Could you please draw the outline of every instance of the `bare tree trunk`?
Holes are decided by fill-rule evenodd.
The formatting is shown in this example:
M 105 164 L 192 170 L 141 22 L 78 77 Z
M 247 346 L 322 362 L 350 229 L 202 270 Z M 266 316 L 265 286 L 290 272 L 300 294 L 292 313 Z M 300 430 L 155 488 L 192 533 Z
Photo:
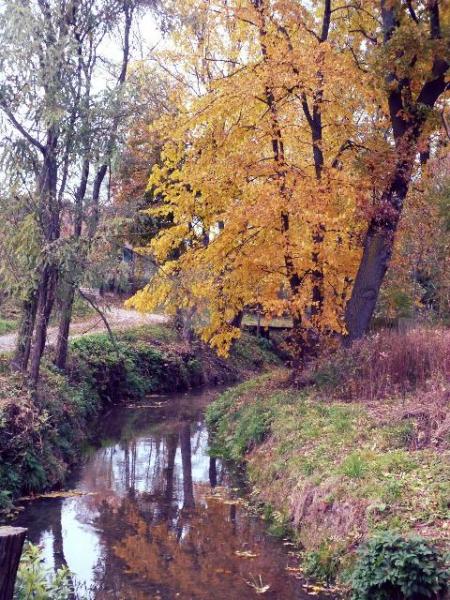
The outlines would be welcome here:
M 35 322 L 37 305 L 37 295 L 35 290 L 23 303 L 22 308 L 22 314 L 20 327 L 18 333 L 17 342 L 14 356 L 11 362 L 11 366 L 13 370 L 26 371 L 30 354 L 33 331 Z
M 42 355 L 45 347 L 47 336 L 47 330 L 49 321 L 55 298 L 56 286 L 57 278 L 58 274 L 56 268 L 48 265 L 43 268 L 40 284 L 38 288 L 38 295 L 34 342 L 31 350 L 29 375 L 32 386 L 36 387 L 39 377 L 40 367 Z
M 70 325 L 72 317 L 72 312 L 75 295 L 75 289 L 73 285 L 70 285 L 63 299 L 61 306 L 61 312 L 58 330 L 58 334 L 55 352 L 55 358 L 54 363 L 59 369 L 64 370 L 66 366 L 68 353 L 68 344 Z

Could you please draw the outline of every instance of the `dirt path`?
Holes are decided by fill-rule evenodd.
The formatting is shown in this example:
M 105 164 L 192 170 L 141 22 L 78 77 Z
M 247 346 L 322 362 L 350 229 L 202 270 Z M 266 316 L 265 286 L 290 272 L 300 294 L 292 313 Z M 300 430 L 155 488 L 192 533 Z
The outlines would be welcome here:
M 141 325 L 155 323 L 163 323 L 167 321 L 167 317 L 158 314 L 142 313 L 132 310 L 116 307 L 111 307 L 105 311 L 105 315 L 112 329 L 117 330 L 121 330 Z M 90 333 L 107 331 L 104 324 L 99 316 L 94 316 L 84 321 L 75 322 L 71 325 L 70 334 L 70 338 L 75 338 Z M 0 352 L 7 352 L 13 350 L 15 346 L 17 335 L 16 333 L 11 333 L 0 336 Z M 56 342 L 57 332 L 57 327 L 51 326 L 48 330 L 47 344 L 53 344 Z

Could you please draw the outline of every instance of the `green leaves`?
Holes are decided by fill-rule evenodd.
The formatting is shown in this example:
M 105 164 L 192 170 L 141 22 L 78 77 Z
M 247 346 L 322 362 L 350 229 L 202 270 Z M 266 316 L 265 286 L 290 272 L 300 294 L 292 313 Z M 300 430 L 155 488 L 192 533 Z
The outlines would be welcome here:
M 445 566 L 443 557 L 425 539 L 418 536 L 407 538 L 389 532 L 385 532 L 372 539 L 359 550 L 359 558 L 351 578 L 352 594 L 352 600 L 388 600 L 399 599 L 424 600 L 428 598 L 443 598 L 448 587 L 449 571 Z
M 28 544 L 25 548 L 21 561 L 18 572 L 14 596 L 14 600 L 27 600 L 31 598 L 35 600 L 67 600 L 73 596 L 73 592 L 71 580 L 71 573 L 67 567 L 63 567 L 52 574 L 43 566 L 41 552 L 39 546 Z

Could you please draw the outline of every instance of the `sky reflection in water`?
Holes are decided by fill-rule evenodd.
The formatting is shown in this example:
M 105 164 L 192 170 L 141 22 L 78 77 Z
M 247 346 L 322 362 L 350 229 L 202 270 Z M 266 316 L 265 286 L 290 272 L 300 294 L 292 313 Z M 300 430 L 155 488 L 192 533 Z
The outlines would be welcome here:
M 31 502 L 17 522 L 29 528 L 29 539 L 42 545 L 47 566 L 53 568 L 66 564 L 73 573 L 80 593 L 93 599 L 142 600 L 151 598 L 165 600 L 242 600 L 255 598 L 290 600 L 311 598 L 295 577 L 286 571 L 286 566 L 297 563 L 282 543 L 267 535 L 261 522 L 232 500 L 227 490 L 227 475 L 223 466 L 208 456 L 208 434 L 203 422 L 203 409 L 216 391 L 206 391 L 200 394 L 185 394 L 173 398 L 160 408 L 160 399 L 151 398 L 140 408 L 116 408 L 103 418 L 99 433 L 101 447 L 92 451 L 77 474 L 73 487 L 90 494 L 61 499 L 47 499 Z M 256 593 L 260 586 L 269 586 L 264 594 Z

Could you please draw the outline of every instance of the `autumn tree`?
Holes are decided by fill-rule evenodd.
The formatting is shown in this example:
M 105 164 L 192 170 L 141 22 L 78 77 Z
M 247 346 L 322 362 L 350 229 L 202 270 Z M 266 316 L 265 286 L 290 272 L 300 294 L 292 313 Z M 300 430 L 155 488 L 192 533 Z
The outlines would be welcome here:
M 259 304 L 267 314 L 291 313 L 299 349 L 308 329 L 342 331 L 341 309 L 349 289 L 348 280 L 355 269 L 358 253 L 351 241 L 358 233 L 357 200 L 364 191 L 364 181 L 345 154 L 346 140 L 357 132 L 351 116 L 364 108 L 356 87 L 349 86 L 346 75 L 353 66 L 353 56 L 338 54 L 327 40 L 329 15 L 307 14 L 294 2 L 286 14 L 275 11 L 268 2 L 228 5 L 204 3 L 190 23 L 192 30 L 183 34 L 188 46 L 176 54 L 176 60 L 185 59 L 186 81 L 179 88 L 179 118 L 161 121 L 159 128 L 170 133 L 163 151 L 163 164 L 154 168 L 150 183 L 166 202 L 157 212 L 174 214 L 174 226 L 154 239 L 150 247 L 162 266 L 159 276 L 131 302 L 141 310 L 158 305 L 196 307 L 203 337 L 224 352 L 239 333 L 232 320 L 246 306 Z M 171 252 L 183 242 L 185 250 L 177 260 L 168 260 Z M 347 100 L 338 106 L 326 101 L 328 93 Z
M 304 347 L 310 332 L 346 332 L 349 342 L 366 332 L 391 255 L 396 231 L 411 179 L 420 175 L 420 164 L 434 148 L 427 143 L 436 127 L 435 107 L 445 90 L 447 40 L 443 39 L 439 2 L 421 5 L 375 2 L 335 4 L 328 0 L 303 6 L 296 2 L 273 3 L 268 0 L 249 0 L 243 3 L 184 3 L 177 9 L 192 16 L 176 40 L 176 50 L 166 53 L 164 65 L 184 65 L 175 75 L 179 85 L 179 118 L 160 122 L 161 131 L 168 132 L 163 165 L 154 169 L 150 183 L 165 200 L 165 210 L 174 214 L 174 227 L 154 239 L 150 247 L 163 267 L 158 277 L 131 302 L 141 310 L 160 305 L 193 305 L 202 316 L 199 325 L 205 339 L 225 350 L 237 334 L 232 320 L 244 306 L 259 304 L 267 314 L 291 313 L 299 345 Z M 187 250 L 176 260 L 168 260 L 172 250 L 182 242 Z
M 366 63 L 372 75 L 372 87 L 381 91 L 378 96 L 387 118 L 386 136 L 391 146 L 390 164 L 385 174 L 376 182 L 375 205 L 363 242 L 363 253 L 353 286 L 352 295 L 346 309 L 346 322 L 349 341 L 360 337 L 367 331 L 392 254 L 396 233 L 410 184 L 421 163 L 426 163 L 430 153 L 430 138 L 440 123 L 435 110 L 442 101 L 448 85 L 446 79 L 449 67 L 448 4 L 438 0 L 426 2 L 379 1 L 366 2 L 338 10 L 347 12 L 348 28 L 349 42 L 356 49 L 354 60 Z

